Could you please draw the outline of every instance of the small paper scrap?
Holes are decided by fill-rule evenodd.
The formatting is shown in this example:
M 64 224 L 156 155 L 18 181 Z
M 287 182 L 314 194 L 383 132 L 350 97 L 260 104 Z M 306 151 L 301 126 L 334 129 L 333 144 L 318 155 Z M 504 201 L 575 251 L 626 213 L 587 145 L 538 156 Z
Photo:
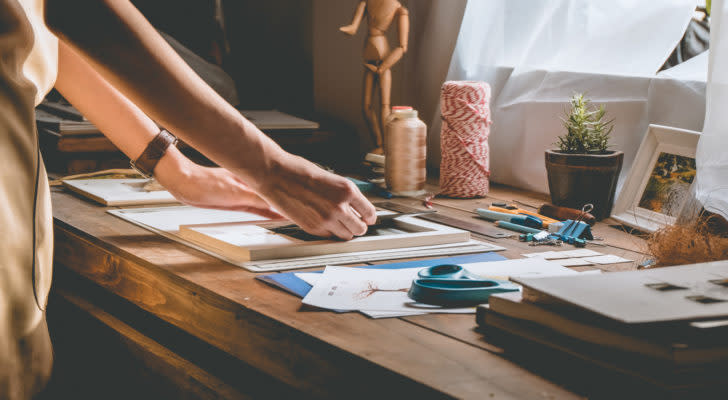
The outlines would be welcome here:
M 522 256 L 529 258 L 537 257 L 549 260 L 575 258 L 602 256 L 603 254 L 592 250 L 586 249 L 575 249 L 577 250 L 555 251 L 550 251 L 534 253 L 522 254 Z
M 594 265 L 594 263 L 586 260 L 587 259 L 575 258 L 570 258 L 566 259 L 554 259 L 549 261 L 560 265 L 566 267 L 585 266 Z
M 600 255 L 602 256 L 588 257 L 584 258 L 584 260 L 597 264 L 611 264 L 629 262 L 634 261 L 627 259 L 614 255 Z

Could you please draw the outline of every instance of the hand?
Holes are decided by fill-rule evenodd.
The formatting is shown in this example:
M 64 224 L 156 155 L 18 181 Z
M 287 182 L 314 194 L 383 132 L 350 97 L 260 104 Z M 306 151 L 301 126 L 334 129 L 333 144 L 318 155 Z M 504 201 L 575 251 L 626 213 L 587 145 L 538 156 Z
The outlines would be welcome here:
M 369 201 L 365 198 L 352 182 L 342 177 L 327 172 L 300 157 L 285 153 L 280 160 L 273 161 L 271 172 L 257 180 L 262 184 L 256 187 L 261 196 L 283 214 L 311 234 L 326 237 L 335 236 L 345 240 L 351 239 L 355 236 L 362 235 L 367 232 L 367 225 L 373 224 L 376 219 L 376 211 Z
M 272 209 L 268 203 L 227 169 L 203 167 L 192 162 L 182 155 L 177 149 L 171 148 L 170 152 L 176 154 L 166 154 L 160 161 L 155 169 L 155 176 L 159 183 L 163 186 L 180 202 L 197 207 L 250 212 L 272 219 L 284 218 L 281 214 Z
M 364 67 L 370 70 L 370 71 L 375 73 L 379 73 L 377 66 L 371 63 L 363 63 Z
M 339 28 L 340 31 L 346 34 L 351 36 L 355 35 L 356 31 L 356 30 L 355 26 L 350 24 L 350 25 L 343 26 Z

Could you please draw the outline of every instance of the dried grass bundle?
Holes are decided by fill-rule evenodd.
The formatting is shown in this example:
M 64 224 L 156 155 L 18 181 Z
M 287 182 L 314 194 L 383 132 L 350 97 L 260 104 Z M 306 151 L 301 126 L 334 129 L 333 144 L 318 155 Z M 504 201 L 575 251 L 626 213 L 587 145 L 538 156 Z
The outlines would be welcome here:
M 677 224 L 660 229 L 651 235 L 647 240 L 648 253 L 654 257 L 656 263 L 651 267 L 660 267 L 707 262 L 728 259 L 728 240 L 725 222 L 720 216 L 704 214 L 686 224 Z

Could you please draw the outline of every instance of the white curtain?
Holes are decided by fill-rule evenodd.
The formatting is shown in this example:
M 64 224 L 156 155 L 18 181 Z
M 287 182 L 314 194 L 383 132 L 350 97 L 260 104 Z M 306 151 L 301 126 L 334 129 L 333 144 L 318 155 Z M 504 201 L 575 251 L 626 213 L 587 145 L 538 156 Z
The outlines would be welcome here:
M 721 26 L 728 23 L 728 3 L 723 0 L 714 0 L 712 5 L 707 97 L 707 103 L 704 129 L 698 145 L 696 160 L 697 165 L 696 190 L 696 196 L 706 209 L 719 214 L 728 220 L 728 26 Z
M 636 0 L 596 1 L 590 0 L 469 0 L 453 55 L 447 80 L 485 80 L 493 89 L 491 109 L 494 122 L 491 128 L 491 177 L 494 181 L 541 192 L 548 192 L 544 162 L 544 150 L 553 147 L 557 136 L 564 133 L 561 118 L 569 98 L 576 92 L 583 92 L 597 104 L 604 103 L 615 122 L 613 149 L 625 151 L 624 174 L 628 169 L 649 123 L 660 123 L 688 129 L 701 130 L 705 110 L 703 82 L 655 74 L 682 36 L 694 11 L 695 0 L 664 0 L 653 2 Z M 438 142 L 439 120 L 434 118 L 430 149 Z M 433 162 L 439 158 L 433 153 Z

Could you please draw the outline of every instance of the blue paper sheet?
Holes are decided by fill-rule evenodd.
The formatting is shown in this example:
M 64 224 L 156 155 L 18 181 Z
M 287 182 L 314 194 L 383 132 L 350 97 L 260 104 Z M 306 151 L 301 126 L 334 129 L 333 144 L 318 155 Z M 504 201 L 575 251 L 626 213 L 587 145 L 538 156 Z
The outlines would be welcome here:
M 506 258 L 499 254 L 492 252 L 487 252 L 443 258 L 402 262 L 356 267 L 358 268 L 383 269 L 422 268 L 442 264 L 464 264 L 469 263 L 506 260 Z M 296 276 L 294 272 L 285 272 L 258 276 L 255 278 L 302 298 L 311 290 L 312 286 L 307 283 Z M 323 271 L 312 271 L 320 273 Z

